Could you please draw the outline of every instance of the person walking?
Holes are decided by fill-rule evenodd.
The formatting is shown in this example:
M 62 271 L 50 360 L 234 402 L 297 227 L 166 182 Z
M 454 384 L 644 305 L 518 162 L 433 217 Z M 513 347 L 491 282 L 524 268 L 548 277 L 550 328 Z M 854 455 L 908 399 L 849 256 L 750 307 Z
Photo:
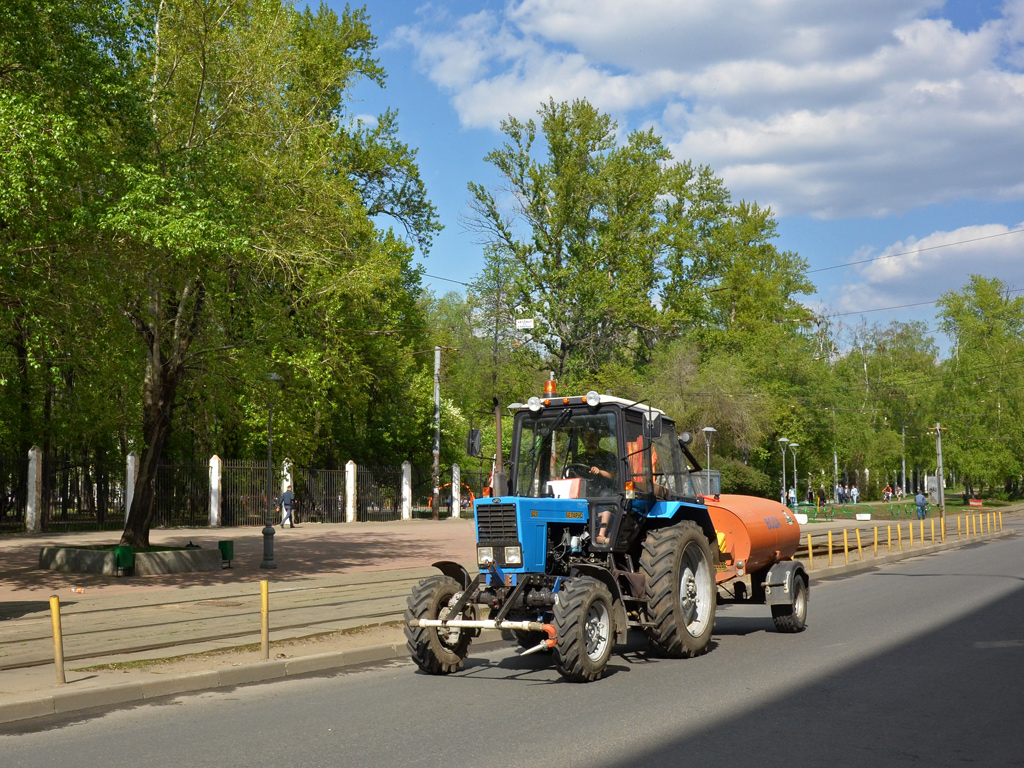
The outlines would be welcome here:
M 858 504 L 859 493 L 858 489 L 856 485 L 854 485 L 851 490 L 851 496 L 853 504 Z
M 927 500 L 923 492 L 919 491 L 915 498 L 915 503 L 917 507 L 917 513 L 918 519 L 923 520 L 926 515 Z
M 280 500 L 280 505 L 282 516 L 281 527 L 284 528 L 287 522 L 291 528 L 295 528 L 292 514 L 294 505 L 294 494 L 291 485 L 288 485 Z

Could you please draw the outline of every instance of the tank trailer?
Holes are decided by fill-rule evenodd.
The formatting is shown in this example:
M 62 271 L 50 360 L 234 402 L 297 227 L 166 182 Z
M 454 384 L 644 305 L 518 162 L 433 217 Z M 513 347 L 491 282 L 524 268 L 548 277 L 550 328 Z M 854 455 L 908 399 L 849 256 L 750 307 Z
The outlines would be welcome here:
M 614 648 L 632 627 L 647 633 L 655 654 L 684 659 L 707 651 L 719 602 L 768 604 L 777 630 L 797 633 L 805 628 L 809 590 L 807 570 L 793 556 L 800 540 L 800 526 L 787 506 L 764 498 L 720 494 L 719 475 L 703 469 L 689 448 L 694 437 L 688 432 L 677 433 L 673 420 L 649 405 L 591 391 L 583 396 L 561 397 L 550 380 L 543 395 L 509 406 L 514 415 L 509 475 L 503 473 L 500 406 L 495 402 L 498 446 L 489 494 L 474 501 L 478 573 L 472 575 L 459 562 L 434 562 L 439 574 L 423 580 L 412 590 L 405 613 L 407 644 L 414 663 L 427 674 L 449 674 L 460 668 L 472 641 L 485 628 L 513 634 L 524 654 L 552 651 L 560 675 L 572 682 L 590 682 L 601 678 Z M 480 430 L 471 430 L 466 448 L 469 455 L 480 455 Z

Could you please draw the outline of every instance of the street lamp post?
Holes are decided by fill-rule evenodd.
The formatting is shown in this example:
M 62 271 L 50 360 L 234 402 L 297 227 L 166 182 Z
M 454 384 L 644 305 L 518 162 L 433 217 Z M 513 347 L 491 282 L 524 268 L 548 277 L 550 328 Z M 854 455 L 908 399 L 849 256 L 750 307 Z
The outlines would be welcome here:
M 796 503 L 799 504 L 799 499 L 798 478 L 796 460 L 796 450 L 800 443 L 792 442 L 789 446 L 793 453 L 794 490 L 796 497 Z
M 785 464 L 786 446 L 789 442 L 789 439 L 785 437 L 780 437 L 778 441 L 780 445 L 782 456 L 782 485 L 783 503 L 787 503 L 788 495 L 786 492 L 786 468 Z
M 708 426 L 701 429 L 705 437 L 707 452 L 706 475 L 706 489 L 707 495 L 712 496 L 710 480 L 710 443 L 713 436 L 717 431 L 714 427 Z
M 264 551 L 263 560 L 260 564 L 260 569 L 277 569 L 274 559 L 274 543 L 273 486 L 272 441 L 272 419 L 273 391 L 268 399 L 268 447 L 266 524 L 262 532 L 264 539 Z M 266 378 L 272 386 L 282 380 L 280 376 L 275 373 L 269 373 Z

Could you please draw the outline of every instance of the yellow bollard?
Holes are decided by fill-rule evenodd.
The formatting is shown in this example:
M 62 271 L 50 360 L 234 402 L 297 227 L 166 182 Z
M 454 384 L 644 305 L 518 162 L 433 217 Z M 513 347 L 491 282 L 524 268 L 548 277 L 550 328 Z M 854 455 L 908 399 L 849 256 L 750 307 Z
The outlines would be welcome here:
M 898 545 L 898 551 L 902 552 L 902 527 L 898 523 L 897 527 Z
M 861 538 L 861 533 L 859 528 L 857 528 L 856 531 L 857 545 L 859 556 L 860 561 L 863 561 L 863 554 Z
M 813 570 L 813 551 L 812 536 L 809 532 L 807 535 L 807 546 L 808 556 L 809 570 Z
M 829 530 L 828 535 L 828 564 L 830 568 L 833 563 L 833 532 Z
M 924 519 L 920 520 L 919 529 L 920 542 L 921 548 L 925 546 Z
M 54 655 L 56 675 L 56 682 L 59 684 L 65 684 L 66 680 L 64 668 L 64 657 L 62 639 L 62 632 L 60 612 L 60 604 L 58 596 L 54 595 L 50 597 L 50 604 L 54 646 Z
M 957 517 L 957 525 L 958 539 L 960 539 L 962 534 L 961 527 L 961 517 L 959 514 Z
M 875 524 L 874 528 L 873 557 L 877 558 L 878 554 L 878 538 L 879 540 L 878 531 L 878 526 Z
M 932 519 L 931 520 L 931 543 L 934 544 L 935 542 L 935 522 L 934 518 Z
M 1001 510 L 998 512 L 999 530 L 1002 531 L 1003 529 L 1003 514 Z
M 269 660 L 269 580 L 260 580 L 261 600 L 261 660 Z
M 891 528 L 891 524 L 887 524 L 887 543 L 888 551 L 892 552 L 892 543 Z
M 849 554 L 848 533 L 847 529 L 843 529 L 844 559 L 845 563 L 849 564 Z
M 944 543 L 946 541 L 946 537 L 945 518 L 940 519 L 940 541 Z

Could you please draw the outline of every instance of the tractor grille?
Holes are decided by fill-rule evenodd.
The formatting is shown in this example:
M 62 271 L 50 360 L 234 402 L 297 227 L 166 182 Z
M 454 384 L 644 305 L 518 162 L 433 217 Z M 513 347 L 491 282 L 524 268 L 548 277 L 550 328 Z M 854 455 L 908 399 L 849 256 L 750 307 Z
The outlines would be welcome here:
M 518 542 L 518 531 L 516 513 L 516 506 L 512 504 L 503 504 L 483 503 L 477 505 L 478 542 Z

